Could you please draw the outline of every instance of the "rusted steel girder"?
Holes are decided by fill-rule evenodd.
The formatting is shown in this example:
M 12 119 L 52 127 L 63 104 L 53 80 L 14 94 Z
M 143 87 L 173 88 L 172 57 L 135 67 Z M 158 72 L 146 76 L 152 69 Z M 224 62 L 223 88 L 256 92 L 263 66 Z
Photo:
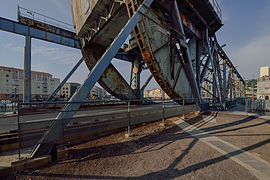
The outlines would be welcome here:
M 220 91 L 224 90 L 221 74 L 219 59 L 223 53 L 219 48 L 219 45 L 211 47 L 211 51 L 208 52 L 208 44 L 215 36 L 215 32 L 222 27 L 221 11 L 215 0 L 160 0 L 154 2 L 147 14 L 142 17 L 130 36 L 129 47 L 130 51 L 124 53 L 135 52 L 140 52 L 142 57 L 155 79 L 164 91 L 173 99 L 189 99 L 200 98 L 201 87 L 204 81 L 213 82 L 213 89 L 217 89 L 217 93 L 213 92 L 212 94 L 218 94 L 220 99 L 226 99 Z M 142 2 L 142 0 L 95 0 L 90 3 L 82 4 L 85 2 L 72 0 L 72 5 L 74 24 L 83 46 L 82 50 L 87 66 L 91 70 L 99 58 L 104 52 L 109 45 L 118 30 L 118 26 L 111 28 L 110 24 L 114 24 L 121 25 L 125 23 Z M 111 64 L 99 80 L 99 83 L 110 93 L 119 99 L 138 98 L 138 92 L 129 85 L 115 68 Z M 202 56 L 208 56 L 208 60 L 202 67 Z M 209 79 L 210 75 L 214 73 L 215 80 Z M 210 61 L 212 68 L 209 67 Z M 175 9 L 178 9 L 178 14 Z

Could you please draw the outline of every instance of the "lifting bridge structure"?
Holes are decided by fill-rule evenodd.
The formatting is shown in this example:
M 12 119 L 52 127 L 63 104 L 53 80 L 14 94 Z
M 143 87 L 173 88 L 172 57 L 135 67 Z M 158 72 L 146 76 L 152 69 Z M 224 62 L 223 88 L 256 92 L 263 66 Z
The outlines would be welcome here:
M 47 131 L 33 149 L 31 157 L 35 157 L 51 153 L 57 140 L 61 137 L 59 130 L 61 126 L 67 126 L 68 122 L 61 123 L 58 119 L 70 119 L 80 107 L 80 103 L 73 103 L 83 101 L 97 82 L 112 95 L 123 100 L 141 100 L 143 96 L 143 90 L 153 77 L 167 95 L 179 103 L 184 99 L 190 103 L 204 104 L 205 99 L 202 94 L 208 94 L 211 98 L 214 105 L 225 108 L 227 102 L 236 96 L 236 91 L 244 92 L 245 82 L 218 42 L 215 33 L 223 26 L 221 10 L 216 0 L 84 0 L 80 1 L 71 0 L 71 6 L 74 26 L 76 30 L 76 34 L 38 21 L 21 16 L 18 17 L 19 23 L 0 18 L 0 29 L 21 34 L 26 36 L 25 59 L 25 85 L 25 95 L 30 93 L 26 91 L 29 86 L 29 64 L 31 60 L 29 50 L 30 39 L 32 37 L 68 46 L 81 49 L 83 57 L 60 85 L 48 100 L 52 100 L 55 94 L 81 63 L 84 60 L 90 72 L 87 78 L 66 105 Z M 125 80 L 111 62 L 113 58 L 121 59 L 132 63 L 130 83 Z M 140 75 L 143 70 L 150 70 L 151 75 L 141 88 Z M 25 33 L 19 32 L 17 26 L 25 28 Z M 124 44 L 128 38 L 130 43 Z M 243 96 L 240 92 L 238 96 Z M 7 26 L 8 23 L 13 25 Z

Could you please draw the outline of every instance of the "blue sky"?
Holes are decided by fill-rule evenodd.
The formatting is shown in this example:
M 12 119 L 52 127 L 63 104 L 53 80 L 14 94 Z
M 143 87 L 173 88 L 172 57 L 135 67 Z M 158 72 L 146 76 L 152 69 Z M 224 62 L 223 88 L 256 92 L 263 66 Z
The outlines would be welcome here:
M 270 50 L 270 0 L 261 0 L 257 1 L 251 0 L 221 0 L 221 6 L 223 14 L 223 20 L 224 26 L 217 34 L 220 44 L 227 44 L 225 50 L 244 78 L 259 77 L 259 66 L 270 65 L 270 60 L 268 54 Z M 55 76 L 63 79 L 68 72 L 81 56 L 80 50 L 70 48 L 43 41 L 32 39 L 32 70 L 49 72 Z M 65 22 L 72 24 L 72 20 L 70 6 L 70 0 L 0 0 L 0 16 L 10 19 L 16 20 L 17 16 L 17 5 L 33 10 Z M 0 65 L 23 68 L 23 59 L 24 37 L 6 32 L 0 30 Z M 77 82 L 83 82 L 89 72 L 84 63 L 72 77 L 70 81 Z M 129 77 L 130 68 L 130 64 L 116 61 L 113 61 L 114 64 L 125 77 Z M 153 79 L 148 88 L 153 88 L 157 86 Z M 149 73 L 144 71 L 142 81 L 148 77 Z

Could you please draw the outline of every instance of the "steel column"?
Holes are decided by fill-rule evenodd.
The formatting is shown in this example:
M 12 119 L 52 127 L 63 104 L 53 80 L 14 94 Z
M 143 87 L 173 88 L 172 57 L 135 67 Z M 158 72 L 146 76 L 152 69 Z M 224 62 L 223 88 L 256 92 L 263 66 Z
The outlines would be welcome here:
M 188 77 L 190 75 L 193 82 L 189 82 L 192 84 L 194 84 L 195 88 L 195 90 L 196 94 L 194 94 L 194 95 L 196 99 L 196 95 L 199 100 L 200 103 L 201 101 L 201 97 L 199 91 L 198 85 L 196 80 L 194 70 L 192 66 L 192 64 L 190 52 L 188 45 L 184 50 L 187 56 L 189 68 L 191 72 L 189 75 L 187 74 Z M 184 40 L 185 43 L 186 41 L 186 40 L 184 28 L 183 23 L 181 18 L 180 13 L 177 2 L 176 0 L 174 2 L 174 9 L 176 13 L 178 22 L 180 26 L 180 27 L 179 31 L 180 30 L 183 36 Z
M 227 92 L 226 88 L 227 80 L 227 69 L 226 60 L 223 60 L 223 94 L 225 102 L 227 98 L 227 93 L 225 92 Z
M 209 53 L 206 61 L 204 66 L 203 67 L 201 74 L 200 81 L 201 82 L 203 82 L 205 78 L 206 72 L 207 74 L 208 67 L 210 63 L 210 53 Z M 211 53 L 214 53 L 212 51 L 211 49 Z
M 23 102 L 25 103 L 29 103 L 31 100 L 31 38 L 30 36 L 26 36 L 25 39 L 24 56 L 24 73 L 23 90 Z
M 69 119 L 73 117 L 73 116 L 80 107 L 80 103 L 73 103 L 78 102 L 85 100 L 85 99 L 95 84 L 99 79 L 119 50 L 131 32 L 138 22 L 140 16 L 144 15 L 148 11 L 148 7 L 152 4 L 153 0 L 145 0 L 133 16 L 129 20 L 125 26 L 123 27 L 121 31 L 94 67 L 89 74 L 87 78 L 79 89 L 77 90 L 69 101 L 70 103 L 66 105 L 63 109 L 58 115 L 56 119 L 52 123 L 50 127 L 34 148 L 31 154 L 32 158 L 46 154 L 50 153 L 54 144 L 55 144 L 57 139 L 61 138 L 61 134 L 59 130 L 61 126 L 65 127 L 69 123 Z M 63 123 L 61 123 L 61 119 L 66 119 Z
M 200 80 L 201 72 L 201 63 L 202 47 L 202 42 L 198 40 L 197 39 L 196 47 L 197 51 L 196 52 L 196 62 L 195 60 L 196 76 L 197 84 L 199 88 L 199 93 L 201 97 L 201 87 L 200 89 L 201 83 L 201 78 Z
M 208 32 L 208 29 L 206 29 L 206 38 L 208 50 L 210 57 L 210 61 L 212 66 L 213 72 L 213 81 L 214 83 L 212 84 L 218 88 L 217 92 L 218 90 L 218 94 L 220 106 L 222 106 L 222 100 L 220 90 L 218 86 L 217 78 L 216 67 L 215 67 L 213 55 L 212 56 L 209 42 Z
M 50 96 L 47 101 L 47 102 L 51 102 L 56 95 L 61 89 L 67 81 L 71 76 L 77 69 L 81 64 L 83 62 L 83 58 L 82 57 L 79 61 L 68 74 L 60 84 L 54 91 Z
M 233 86 L 232 77 L 230 77 L 230 101 L 232 101 L 233 95 L 233 91 L 232 93 L 233 89 Z

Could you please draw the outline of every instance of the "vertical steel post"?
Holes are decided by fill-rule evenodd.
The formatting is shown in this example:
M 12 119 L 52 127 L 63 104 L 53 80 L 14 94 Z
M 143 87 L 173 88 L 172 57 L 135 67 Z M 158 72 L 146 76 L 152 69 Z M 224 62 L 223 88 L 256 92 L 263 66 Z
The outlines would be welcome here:
M 230 101 L 232 101 L 232 97 L 233 95 L 232 90 L 233 90 L 232 77 L 230 75 L 230 82 L 229 80 L 230 86 Z
M 16 114 L 16 85 L 14 88 L 14 103 L 12 105 L 13 110 L 13 114 Z
M 183 106 L 182 104 L 183 108 L 183 116 L 182 118 L 184 121 L 185 117 L 185 107 L 184 109 L 185 104 L 185 100 L 183 98 Z
M 23 102 L 25 103 L 29 103 L 31 100 L 31 38 L 30 36 L 26 36 L 25 39 L 24 56 L 24 74 L 23 91 Z
M 199 92 L 199 88 L 196 80 L 194 70 L 192 66 L 192 64 L 190 52 L 189 47 L 188 47 L 183 51 L 187 51 L 184 53 L 186 53 L 188 61 L 188 68 L 190 69 L 191 73 L 190 75 L 195 87 L 196 94 L 194 94 L 195 98 L 197 95 L 197 97 L 201 103 L 201 97 Z M 186 41 L 185 30 L 184 32 L 184 27 L 181 17 L 177 1 L 175 0 L 174 3 L 174 9 L 176 13 L 178 24 L 178 26 L 180 26 L 181 33 L 183 34 L 184 40 L 185 41 Z
M 130 137 L 131 134 L 130 133 L 131 120 L 130 119 L 130 99 L 128 102 L 128 128 L 127 137 Z
M 206 39 L 207 47 L 209 54 L 211 64 L 213 72 L 213 87 L 214 85 L 217 89 L 218 96 L 220 105 L 222 106 L 222 101 L 221 94 L 218 84 L 217 77 L 216 66 L 215 68 L 213 53 L 212 55 L 211 50 L 209 42 L 209 32 L 207 28 L 206 30 Z
M 212 98 L 214 103 L 216 103 L 216 95 L 217 89 L 216 84 L 214 80 L 215 78 L 213 73 L 213 81 L 212 88 L 212 92 L 213 96 L 212 94 L 213 97 Z
M 18 160 L 22 159 L 21 158 L 21 140 L 20 142 L 21 137 L 20 130 L 21 132 L 20 127 L 20 117 L 19 119 L 20 113 L 20 107 L 18 103 L 18 109 L 17 120 L 18 128 L 17 126 L 18 136 Z
M 163 90 L 162 91 L 162 124 L 164 127 L 165 123 L 165 94 Z
M 201 97 L 201 83 L 200 79 L 201 75 L 201 56 L 202 46 L 202 42 L 198 40 L 197 39 L 196 47 L 197 45 L 196 50 L 197 48 L 196 55 L 196 76 L 197 84 L 199 89 L 199 93 Z
M 226 87 L 226 83 L 227 85 L 226 78 L 227 76 L 226 75 L 227 73 L 226 60 L 223 60 L 223 93 L 224 99 L 226 102 L 227 96 L 226 90 L 227 92 Z

